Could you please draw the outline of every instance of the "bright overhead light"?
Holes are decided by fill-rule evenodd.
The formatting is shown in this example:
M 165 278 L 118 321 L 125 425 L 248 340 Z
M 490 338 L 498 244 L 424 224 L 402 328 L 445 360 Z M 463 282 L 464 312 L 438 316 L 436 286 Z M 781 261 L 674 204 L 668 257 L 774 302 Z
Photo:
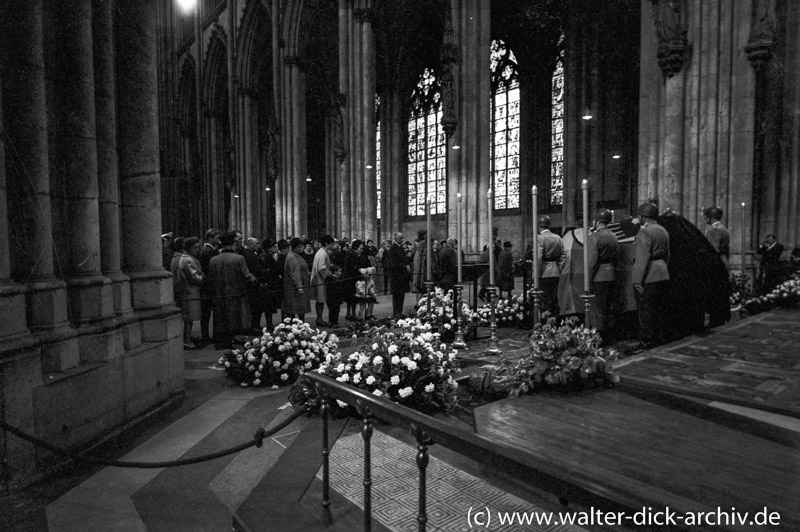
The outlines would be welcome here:
M 308 177 L 306 179 L 307 182 L 311 182 L 312 180 L 312 178 Z
M 456 144 L 455 143 L 452 147 L 452 149 L 457 150 L 461 149 L 460 148 L 460 145 Z
M 239 197 L 238 193 L 235 193 L 234 196 L 234 198 L 239 198 Z
M 187 13 L 192 11 L 196 8 L 197 4 L 197 0 L 175 0 L 178 6 L 182 12 Z
M 265 191 L 269 191 L 268 192 L 272 189 L 270 187 L 266 187 L 265 190 Z
M 613 154 L 612 157 L 614 159 L 620 159 L 621 157 L 621 155 L 619 154 Z
M 366 169 L 372 169 L 373 167 L 373 165 L 371 164 L 367 164 L 366 167 Z
M 583 113 L 582 117 L 580 117 L 584 120 L 591 120 L 593 117 L 591 110 L 588 108 L 586 108 Z

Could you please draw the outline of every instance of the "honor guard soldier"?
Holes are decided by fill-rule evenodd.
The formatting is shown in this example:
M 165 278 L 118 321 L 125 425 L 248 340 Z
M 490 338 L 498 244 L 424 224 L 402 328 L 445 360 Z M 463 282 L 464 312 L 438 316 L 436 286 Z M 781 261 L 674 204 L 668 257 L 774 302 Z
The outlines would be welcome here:
M 642 349 L 648 349 L 659 343 L 662 338 L 659 325 L 663 323 L 669 296 L 669 273 L 667 265 L 669 261 L 669 234 L 657 221 L 658 207 L 652 203 L 644 203 L 636 210 L 642 225 L 634 241 L 634 256 L 633 283 L 637 304 L 640 329 L 639 333 Z
M 594 314 L 593 326 L 597 329 L 606 344 L 611 343 L 611 322 L 613 295 L 613 287 L 615 279 L 615 267 L 618 245 L 617 238 L 607 226 L 612 220 L 612 213 L 607 209 L 599 209 L 594 216 L 593 228 L 594 232 L 589 235 L 587 247 L 588 257 L 588 265 L 591 283 L 591 292 L 595 295 L 593 308 Z
M 559 313 L 558 300 L 558 287 L 561 270 L 565 257 L 561 237 L 550 231 L 550 218 L 546 215 L 540 215 L 537 220 L 538 230 L 538 255 L 540 278 L 540 287 L 542 291 L 542 311 L 551 313 L 552 317 L 558 317 Z
M 730 271 L 730 234 L 726 227 L 721 222 L 723 212 L 721 208 L 715 206 L 704 209 L 704 219 L 706 224 L 710 226 L 705 235 L 708 240 L 717 252 L 724 263 L 729 273 Z

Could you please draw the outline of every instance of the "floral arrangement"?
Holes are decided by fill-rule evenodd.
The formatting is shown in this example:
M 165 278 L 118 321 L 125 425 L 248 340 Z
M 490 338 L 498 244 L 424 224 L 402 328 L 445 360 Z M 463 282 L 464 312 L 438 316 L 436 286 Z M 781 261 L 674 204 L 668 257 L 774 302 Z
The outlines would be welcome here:
M 749 299 L 744 304 L 744 309 L 751 315 L 765 311 L 775 307 L 795 307 L 800 305 L 800 273 L 794 273 L 790 279 L 782 283 L 776 287 L 770 292 L 762 296 Z
M 228 352 L 219 359 L 219 364 L 224 366 L 229 377 L 243 387 L 254 386 L 270 386 L 275 387 L 291 384 L 302 374 L 317 369 L 322 361 L 329 357 L 338 355 L 338 339 L 335 335 L 315 329 L 301 320 L 287 318 L 270 332 L 265 328 L 261 337 L 252 339 L 241 347 Z
M 549 318 L 545 324 L 536 324 L 530 340 L 531 354 L 517 361 L 513 369 L 515 384 L 510 392 L 515 395 L 537 391 L 543 389 L 579 389 L 592 386 L 610 386 L 619 381 L 619 377 L 611 371 L 609 363 L 618 357 L 619 353 L 613 349 L 604 349 L 600 347 L 602 340 L 595 329 L 590 329 L 578 324 L 575 318 L 568 318 L 561 326 L 557 326 L 555 318 Z
M 753 298 L 754 294 L 749 276 L 746 274 L 733 274 L 730 279 L 731 290 L 730 301 L 730 306 L 734 308 Z
M 454 313 L 454 291 L 444 292 L 441 288 L 437 288 L 431 296 L 431 306 L 430 315 L 428 315 L 428 294 L 424 295 L 416 305 L 416 318 L 430 325 L 432 331 L 438 332 L 442 342 L 449 343 L 454 342 L 457 325 Z M 469 324 L 474 318 L 476 314 L 467 303 L 462 300 L 460 314 L 464 324 Z
M 456 352 L 441 342 L 440 335 L 432 330 L 430 325 L 418 319 L 408 318 L 397 322 L 394 328 L 373 328 L 356 347 L 355 351 L 348 355 L 337 354 L 327 356 L 317 371 L 379 397 L 383 397 L 427 414 L 450 412 L 457 406 L 457 384 L 453 378 L 456 368 Z M 307 389 L 293 391 L 290 397 L 296 406 L 314 406 L 316 402 Z M 346 403 L 339 403 L 339 407 L 346 408 Z
M 364 337 L 373 327 L 390 327 L 394 322 L 393 318 L 386 318 L 376 319 L 365 321 L 351 322 L 345 327 L 339 330 L 338 335 L 341 338 L 352 338 L 354 339 Z
M 509 327 L 526 328 L 530 326 L 532 306 L 532 302 L 525 300 L 521 294 L 513 297 L 505 299 L 499 299 L 496 303 L 495 315 L 498 327 Z M 487 303 L 479 307 L 476 312 L 479 323 L 483 326 L 489 325 L 491 318 L 491 304 Z

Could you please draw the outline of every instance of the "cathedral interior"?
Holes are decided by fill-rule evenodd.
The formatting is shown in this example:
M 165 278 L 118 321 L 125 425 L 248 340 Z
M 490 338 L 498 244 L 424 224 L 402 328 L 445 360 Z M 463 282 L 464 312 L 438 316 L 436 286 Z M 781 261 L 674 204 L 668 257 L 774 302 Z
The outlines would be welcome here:
M 258 240 L 327 235 L 385 241 L 398 231 L 412 236 L 425 227 L 428 208 L 435 238 L 456 237 L 469 261 L 476 261 L 489 237 L 491 215 L 501 238 L 523 251 L 533 232 L 533 205 L 559 230 L 581 226 L 583 182 L 589 189 L 589 211 L 607 207 L 620 220 L 650 200 L 704 228 L 703 209 L 719 205 L 731 234 L 731 269 L 754 275 L 757 245 L 772 233 L 791 250 L 800 239 L 800 37 L 790 37 L 800 19 L 800 3 L 782 0 L 526 0 L 71 0 L 1 0 L 0 5 L 0 407 L 3 422 L 65 449 L 91 446 L 185 396 L 186 388 L 181 315 L 173 303 L 172 275 L 162 265 L 162 235 L 201 236 L 210 228 L 239 231 Z M 5 431 L 0 434 L 0 484 L 9 491 L 39 479 L 57 459 Z

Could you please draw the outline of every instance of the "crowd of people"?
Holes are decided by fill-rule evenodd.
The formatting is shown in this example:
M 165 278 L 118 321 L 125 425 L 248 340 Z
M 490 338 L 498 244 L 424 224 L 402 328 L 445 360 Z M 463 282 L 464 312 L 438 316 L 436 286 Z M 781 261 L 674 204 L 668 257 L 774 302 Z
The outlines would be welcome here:
M 165 266 L 173 273 L 175 302 L 182 308 L 185 349 L 198 347 L 191 335 L 194 322 L 200 321 L 201 344 L 211 343 L 210 324 L 213 312 L 214 343 L 227 347 L 235 334 L 261 333 L 262 317 L 271 330 L 275 314 L 306 320 L 313 299 L 317 327 L 340 327 L 340 310 L 346 304 L 344 321 L 355 322 L 375 320 L 373 310 L 379 293 L 392 294 L 392 318 L 403 317 L 406 292 L 415 293 L 417 302 L 428 289 L 427 278 L 444 291 L 452 290 L 458 279 L 458 244 L 455 238 L 431 239 L 426 230 L 419 230 L 415 241 L 408 241 L 400 231 L 378 246 L 371 240 L 325 237 L 316 241 L 297 236 L 276 241 L 243 237 L 242 231 L 207 230 L 205 239 L 165 236 Z M 601 208 L 594 215 L 588 238 L 580 227 L 559 235 L 550 230 L 550 218 L 544 214 L 537 219 L 538 265 L 542 312 L 559 317 L 574 315 L 584 321 L 583 248 L 587 250 L 591 295 L 591 323 L 607 342 L 624 337 L 631 324 L 642 348 L 649 348 L 669 340 L 723 324 L 730 319 L 730 234 L 722 223 L 723 211 L 715 206 L 704 211 L 707 230 L 704 234 L 686 219 L 671 212 L 661 215 L 654 203 L 641 204 L 635 218 L 625 216 L 611 232 L 612 212 Z M 524 284 L 532 283 L 532 241 L 522 259 L 515 262 L 510 241 L 502 242 L 494 233 L 491 245 L 484 246 L 479 262 L 488 264 L 490 249 L 494 253 L 495 277 L 499 297 L 510 297 L 515 288 L 515 275 L 523 274 Z M 762 291 L 779 283 L 782 246 L 769 234 L 759 250 Z M 489 272 L 481 275 L 479 297 L 486 300 Z M 791 259 L 800 262 L 800 246 L 792 252 Z

